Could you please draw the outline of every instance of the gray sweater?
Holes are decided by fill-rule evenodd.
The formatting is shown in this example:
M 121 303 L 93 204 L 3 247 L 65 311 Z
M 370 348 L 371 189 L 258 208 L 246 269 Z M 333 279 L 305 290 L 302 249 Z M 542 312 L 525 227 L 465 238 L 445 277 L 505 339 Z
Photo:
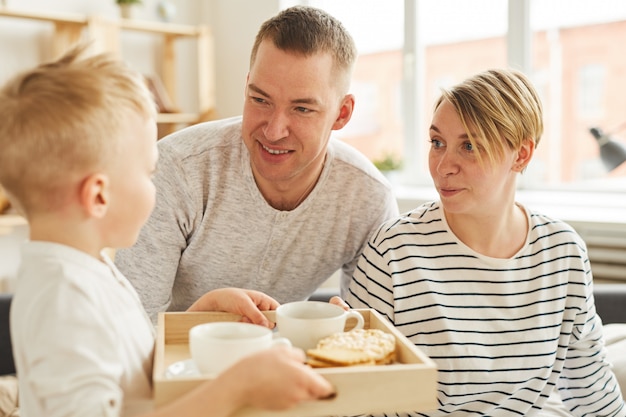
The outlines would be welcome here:
M 282 303 L 306 298 L 335 271 L 342 269 L 341 285 L 345 289 L 369 236 L 383 221 L 398 215 L 398 207 L 389 184 L 368 159 L 347 144 L 331 138 L 325 165 L 315 188 L 296 209 L 289 211 L 276 210 L 267 203 L 256 186 L 249 163 L 249 154 L 241 136 L 241 116 L 192 126 L 160 140 L 158 169 L 154 180 L 157 188 L 156 206 L 133 248 L 118 251 L 115 257 L 116 264 L 136 288 L 150 317 L 154 322 L 159 311 L 183 311 L 208 290 L 224 287 L 237 287 L 262 291 Z

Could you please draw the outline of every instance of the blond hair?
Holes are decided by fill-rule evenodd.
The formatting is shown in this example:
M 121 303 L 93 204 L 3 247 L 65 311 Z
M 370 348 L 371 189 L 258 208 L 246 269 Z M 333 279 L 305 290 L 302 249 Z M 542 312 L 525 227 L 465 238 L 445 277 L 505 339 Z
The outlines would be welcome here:
M 275 47 L 283 51 L 309 56 L 319 53 L 328 53 L 332 56 L 334 64 L 334 70 L 339 74 L 340 86 L 344 95 L 348 90 L 353 69 L 357 56 L 357 50 L 353 39 L 341 22 L 321 9 L 305 6 L 295 6 L 286 9 L 264 22 L 257 33 L 250 57 L 250 68 L 254 64 L 260 44 L 266 39 L 272 41 Z
M 492 164 L 501 159 L 507 149 L 518 150 L 526 140 L 530 140 L 537 146 L 543 133 L 542 106 L 539 96 L 529 79 L 522 73 L 516 70 L 492 69 L 471 77 L 453 87 L 442 90 L 442 94 L 435 106 L 435 111 L 444 100 L 450 102 L 455 108 L 463 124 L 479 160 L 484 163 L 484 156 Z
M 129 114 L 135 113 L 155 120 L 156 112 L 154 102 L 142 76 L 121 61 L 105 55 L 85 57 L 87 46 L 76 47 L 56 61 L 44 64 L 18 75 L 4 85 L 0 92 L 0 181 L 12 199 L 23 211 L 52 209 L 58 206 L 69 183 L 101 168 L 123 151 L 117 139 Z

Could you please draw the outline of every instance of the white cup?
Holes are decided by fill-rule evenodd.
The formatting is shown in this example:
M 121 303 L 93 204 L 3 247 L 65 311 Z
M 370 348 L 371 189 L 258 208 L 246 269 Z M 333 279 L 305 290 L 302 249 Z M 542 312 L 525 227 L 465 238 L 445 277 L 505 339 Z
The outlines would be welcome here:
M 283 337 L 273 337 L 274 333 L 268 328 L 258 325 L 239 322 L 213 322 L 193 326 L 189 332 L 189 345 L 192 358 L 198 369 L 203 374 L 216 375 L 228 368 L 243 358 L 261 350 L 269 348 L 275 345 L 284 345 L 291 346 L 290 341 Z
M 293 345 L 304 350 L 316 347 L 319 340 L 334 333 L 345 331 L 346 321 L 350 318 L 354 318 L 358 321 L 353 328 L 363 328 L 364 324 L 363 316 L 355 311 L 346 311 L 340 307 L 326 302 L 316 301 L 299 301 L 282 304 L 276 309 L 276 320 L 278 331 L 281 337 L 287 337 Z

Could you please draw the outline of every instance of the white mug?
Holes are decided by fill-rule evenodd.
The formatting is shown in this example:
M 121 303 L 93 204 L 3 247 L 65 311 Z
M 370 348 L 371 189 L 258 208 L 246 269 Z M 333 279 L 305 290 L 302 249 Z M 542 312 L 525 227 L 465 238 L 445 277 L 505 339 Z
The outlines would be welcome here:
M 345 331 L 346 321 L 350 318 L 355 318 L 357 322 L 354 329 L 363 328 L 364 324 L 363 316 L 355 311 L 346 311 L 341 307 L 326 302 L 316 301 L 298 301 L 280 305 L 276 311 L 276 320 L 278 331 L 281 337 L 287 337 L 293 345 L 304 350 L 315 348 L 319 340 L 334 333 Z
M 203 374 L 216 375 L 228 368 L 241 359 L 254 353 L 271 347 L 275 345 L 283 345 L 292 346 L 287 338 L 274 338 L 272 330 L 263 326 L 240 322 L 212 322 L 193 326 L 189 332 L 189 345 L 192 358 L 198 369 Z

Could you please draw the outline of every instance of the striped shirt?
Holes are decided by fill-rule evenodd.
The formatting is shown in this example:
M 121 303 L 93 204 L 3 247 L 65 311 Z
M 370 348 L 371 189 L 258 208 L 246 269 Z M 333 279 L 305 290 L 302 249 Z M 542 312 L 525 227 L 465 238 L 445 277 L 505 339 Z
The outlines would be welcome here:
M 345 299 L 352 308 L 372 308 L 382 313 L 419 348 L 437 363 L 439 410 L 400 415 L 441 416 L 452 413 L 456 416 L 523 416 L 537 413 L 556 385 L 566 407 L 576 416 L 625 416 L 626 411 L 617 381 L 606 360 L 601 321 L 595 310 L 592 288 L 592 276 L 585 243 L 579 235 L 566 223 L 526 210 L 530 227 L 526 241 L 517 254 L 507 259 L 492 258 L 479 254 L 460 241 L 447 225 L 440 202 L 431 202 L 383 224 L 370 240 L 359 261 Z

